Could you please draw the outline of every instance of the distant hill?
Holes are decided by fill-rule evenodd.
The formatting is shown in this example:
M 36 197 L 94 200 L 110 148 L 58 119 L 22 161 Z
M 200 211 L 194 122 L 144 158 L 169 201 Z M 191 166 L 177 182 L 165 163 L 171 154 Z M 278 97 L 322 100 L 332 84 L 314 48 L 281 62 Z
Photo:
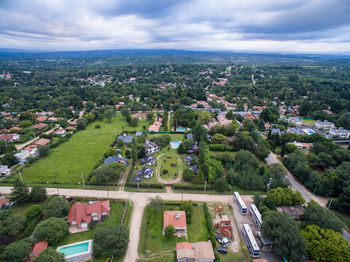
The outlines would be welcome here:
M 322 55 L 294 54 L 278 54 L 260 53 L 256 54 L 250 53 L 240 53 L 228 51 L 197 51 L 187 50 L 165 49 L 145 49 L 99 50 L 77 51 L 57 51 L 53 52 L 43 51 L 35 51 L 12 49 L 0 49 L 0 58 L 23 59 L 54 59 L 87 58 L 95 59 L 100 58 L 119 58 L 118 61 L 124 61 L 128 58 L 129 63 L 210 63 L 231 63 L 233 62 L 245 64 L 291 64 L 310 63 L 312 64 L 316 62 L 342 60 L 349 60 L 350 56 Z M 147 59 L 151 57 L 153 59 Z

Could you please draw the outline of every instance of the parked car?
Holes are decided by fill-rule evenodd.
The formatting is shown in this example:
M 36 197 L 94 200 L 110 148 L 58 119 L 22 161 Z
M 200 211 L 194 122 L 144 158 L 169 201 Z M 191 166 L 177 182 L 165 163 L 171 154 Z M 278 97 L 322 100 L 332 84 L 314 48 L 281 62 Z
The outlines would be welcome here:
M 218 234 L 218 235 L 215 236 L 215 238 L 221 245 L 222 241 L 222 236 Z
M 218 252 L 223 254 L 227 254 L 227 252 L 226 248 L 220 247 L 218 247 L 217 250 Z
M 221 242 L 222 246 L 222 247 L 226 248 L 230 243 L 230 239 L 229 241 L 226 237 L 224 238 L 223 238 Z

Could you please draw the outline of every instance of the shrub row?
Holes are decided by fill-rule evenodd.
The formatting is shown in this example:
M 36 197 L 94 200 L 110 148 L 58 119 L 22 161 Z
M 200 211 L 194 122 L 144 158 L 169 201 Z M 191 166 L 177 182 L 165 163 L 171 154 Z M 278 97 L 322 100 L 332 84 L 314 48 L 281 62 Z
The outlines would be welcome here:
M 164 189 L 165 187 L 165 185 L 160 183 L 141 183 L 143 182 L 139 183 L 139 187 L 142 188 L 147 188 Z M 137 183 L 132 182 L 129 182 L 125 183 L 125 186 L 129 187 L 136 188 L 138 187 Z
M 212 151 L 229 152 L 233 151 L 233 148 L 230 146 L 222 144 L 211 144 L 210 146 L 209 144 L 209 149 Z
M 198 191 L 204 190 L 204 185 L 190 184 L 173 184 L 172 187 L 173 189 L 177 189 L 194 190 L 200 190 Z M 208 187 L 207 188 L 208 190 Z
M 212 220 L 208 210 L 207 203 L 204 203 L 203 208 L 206 221 L 207 228 L 210 236 L 210 239 L 212 243 L 214 250 L 216 246 L 215 232 L 212 224 Z

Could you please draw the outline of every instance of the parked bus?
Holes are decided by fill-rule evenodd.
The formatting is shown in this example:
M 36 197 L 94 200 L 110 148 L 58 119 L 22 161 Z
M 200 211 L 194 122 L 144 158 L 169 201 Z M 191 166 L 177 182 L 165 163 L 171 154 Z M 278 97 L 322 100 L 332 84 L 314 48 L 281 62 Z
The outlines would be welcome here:
M 238 207 L 239 207 L 240 212 L 242 215 L 246 215 L 247 213 L 247 208 L 239 193 L 238 192 L 234 192 L 233 196 L 234 198 L 234 202 L 236 202 Z
M 251 204 L 249 210 L 252 217 L 259 230 L 261 230 L 262 222 L 262 218 L 260 213 L 258 209 L 255 204 Z
M 255 258 L 258 257 L 260 257 L 260 249 L 254 236 L 248 224 L 243 224 L 242 233 L 248 249 L 249 249 L 250 253 L 251 256 Z

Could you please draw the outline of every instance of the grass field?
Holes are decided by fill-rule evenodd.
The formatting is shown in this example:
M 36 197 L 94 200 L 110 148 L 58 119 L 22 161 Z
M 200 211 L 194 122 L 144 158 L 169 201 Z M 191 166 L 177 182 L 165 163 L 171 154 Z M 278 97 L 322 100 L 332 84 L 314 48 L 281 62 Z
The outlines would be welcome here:
M 313 124 L 317 121 L 315 120 L 303 120 L 303 123 L 306 125 L 311 125 L 309 126 L 315 125 Z
M 160 158 L 160 165 L 161 163 L 160 174 L 161 178 L 168 180 L 172 180 L 176 178 L 179 174 L 179 170 L 182 168 L 182 164 L 180 160 L 179 162 L 179 156 L 175 153 L 167 153 Z M 163 171 L 166 170 L 169 172 L 166 174 L 164 174 Z
M 122 118 L 121 114 L 117 114 L 110 124 L 106 121 L 98 121 L 91 124 L 84 130 L 78 132 L 71 137 L 69 141 L 52 150 L 49 156 L 40 159 L 30 166 L 23 170 L 22 175 L 25 182 L 40 182 L 44 183 L 48 182 L 73 183 L 82 182 L 81 175 L 86 179 L 90 173 L 114 140 L 118 134 L 122 132 L 122 130 L 141 130 L 145 120 L 140 121 L 138 127 L 130 127 Z M 97 130 L 94 126 L 98 123 L 101 127 Z
M 175 237 L 168 241 L 162 234 L 163 214 L 163 210 L 158 213 L 146 206 L 143 217 L 140 236 L 139 251 L 142 257 L 146 258 L 151 256 L 155 256 L 161 252 L 166 252 L 166 256 L 167 260 L 161 260 L 166 257 L 155 259 L 150 261 L 174 261 L 175 253 L 176 252 L 172 253 L 175 247 L 177 242 L 187 241 L 185 238 L 179 238 Z M 188 242 L 203 241 L 207 241 L 209 238 L 209 234 L 205 223 L 205 219 L 203 210 L 203 206 L 199 205 L 193 207 L 192 223 L 187 225 L 188 237 Z M 176 205 L 166 205 L 164 210 L 179 210 L 180 206 Z

